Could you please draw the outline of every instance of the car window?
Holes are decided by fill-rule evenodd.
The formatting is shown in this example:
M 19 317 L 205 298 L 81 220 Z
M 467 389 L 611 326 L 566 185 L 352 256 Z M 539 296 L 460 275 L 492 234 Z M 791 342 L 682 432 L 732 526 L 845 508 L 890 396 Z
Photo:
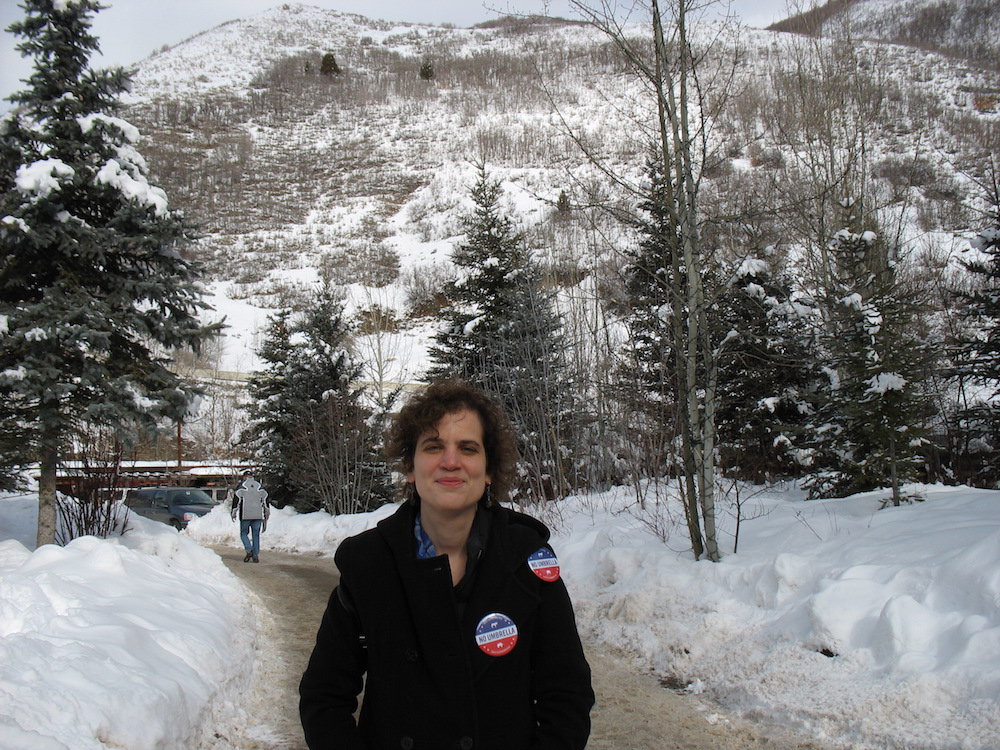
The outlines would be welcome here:
M 150 492 L 139 489 L 137 490 L 129 490 L 126 500 L 126 505 L 129 507 L 149 507 L 152 496 Z
M 185 488 L 170 490 L 170 496 L 171 502 L 175 504 L 192 505 L 210 505 L 214 506 L 216 504 L 211 497 L 207 493 L 200 489 L 192 488 Z

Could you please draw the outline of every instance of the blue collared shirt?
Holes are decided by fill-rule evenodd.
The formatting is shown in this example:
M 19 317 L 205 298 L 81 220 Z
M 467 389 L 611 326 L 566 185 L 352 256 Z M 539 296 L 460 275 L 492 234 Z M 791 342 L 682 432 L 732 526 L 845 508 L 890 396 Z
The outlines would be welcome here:
M 417 541 L 417 559 L 423 559 L 432 558 L 437 556 L 436 550 L 430 538 L 422 527 L 420 514 L 418 513 L 415 518 L 414 530 L 414 534 Z

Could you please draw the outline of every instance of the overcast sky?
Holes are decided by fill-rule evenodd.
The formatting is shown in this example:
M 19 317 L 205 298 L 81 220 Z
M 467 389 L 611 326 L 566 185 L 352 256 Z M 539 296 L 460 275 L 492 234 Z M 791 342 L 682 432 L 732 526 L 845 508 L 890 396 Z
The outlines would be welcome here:
M 104 0 L 105 9 L 94 16 L 93 32 L 99 39 L 103 57 L 91 59 L 94 67 L 125 66 L 141 61 L 165 45 L 172 45 L 228 21 L 249 16 L 280 4 L 283 0 Z M 494 18 L 507 12 L 540 13 L 547 7 L 549 14 L 573 18 L 566 0 L 385 0 L 303 0 L 304 4 L 360 14 L 377 19 L 423 23 L 449 23 L 464 27 Z M 4 29 L 0 46 L 0 100 L 22 87 L 20 80 L 29 74 L 30 66 L 14 49 L 17 39 L 5 29 L 24 15 L 20 0 L 0 0 L 0 28 Z M 732 0 L 732 11 L 750 26 L 764 27 L 787 16 L 787 0 Z M 0 102 L 0 111 L 6 111 L 10 106 L 8 102 Z M 620 0 L 621 5 L 628 5 L 630 0 Z

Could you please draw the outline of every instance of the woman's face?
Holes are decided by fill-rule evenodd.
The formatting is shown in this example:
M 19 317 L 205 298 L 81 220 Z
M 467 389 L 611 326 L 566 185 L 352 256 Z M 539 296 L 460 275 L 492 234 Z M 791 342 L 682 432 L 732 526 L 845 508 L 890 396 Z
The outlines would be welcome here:
M 464 409 L 444 415 L 434 429 L 425 431 L 418 439 L 413 460 L 413 470 L 407 474 L 407 481 L 414 483 L 421 500 L 421 512 L 435 514 L 440 518 L 455 517 L 473 511 L 491 479 L 488 473 L 482 421 L 477 412 Z

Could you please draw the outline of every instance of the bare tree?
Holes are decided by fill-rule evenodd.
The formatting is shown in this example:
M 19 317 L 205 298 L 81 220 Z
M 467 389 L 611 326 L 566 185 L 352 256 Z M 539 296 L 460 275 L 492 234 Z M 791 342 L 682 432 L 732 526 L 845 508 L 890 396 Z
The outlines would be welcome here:
M 647 14 L 652 35 L 636 37 L 616 14 L 619 6 L 606 0 L 594 3 L 571 1 L 570 5 L 594 27 L 605 33 L 650 94 L 655 113 L 654 152 L 661 184 L 642 198 L 657 203 L 672 231 L 661 239 L 672 244 L 668 297 L 674 367 L 672 373 L 684 484 L 684 508 L 693 551 L 696 558 L 720 559 L 715 522 L 718 355 L 718 343 L 714 343 L 709 318 L 710 297 L 705 288 L 706 257 L 700 230 L 700 176 L 708 149 L 708 126 L 720 100 L 710 101 L 698 75 L 705 64 L 705 51 L 695 51 L 688 23 L 709 5 L 684 0 L 652 1 L 632 5 Z
M 828 239 L 840 229 L 841 202 L 848 197 L 858 203 L 865 214 L 873 214 L 877 208 L 874 185 L 872 143 L 874 129 L 883 127 L 888 97 L 884 53 L 874 47 L 864 47 L 852 38 L 847 24 L 837 38 L 794 36 L 782 40 L 784 48 L 771 73 L 775 91 L 768 106 L 771 115 L 764 120 L 778 143 L 788 144 L 782 187 L 778 191 L 786 237 L 803 244 L 803 269 L 809 284 L 824 289 L 830 281 L 834 263 L 828 252 Z
M 602 215 L 592 208 L 586 210 L 584 220 L 589 229 L 584 244 L 588 248 L 590 272 L 582 282 L 564 289 L 559 298 L 564 325 L 563 330 L 568 344 L 566 348 L 567 363 L 579 397 L 586 400 L 586 409 L 580 409 L 585 421 L 580 426 L 580 458 L 585 472 L 581 484 L 594 489 L 604 489 L 622 482 L 628 475 L 625 452 L 634 445 L 635 424 L 619 406 L 620 374 L 616 365 L 616 353 L 622 346 L 622 334 L 606 303 L 607 298 L 614 295 L 607 290 L 608 277 L 616 278 L 620 270 L 600 261 L 602 248 L 608 243 L 599 230 Z
M 358 404 L 357 393 L 331 392 L 326 393 L 322 403 L 313 403 L 299 412 L 299 420 L 291 431 L 291 442 L 296 458 L 289 468 L 289 478 L 299 496 L 299 504 L 321 509 L 333 515 L 357 513 L 372 510 L 389 501 L 392 493 L 391 478 L 384 460 L 378 454 L 381 436 L 382 421 Z
M 358 313 L 357 332 L 354 342 L 361 363 L 363 379 L 370 383 L 374 397 L 376 410 L 387 412 L 398 396 L 404 384 L 409 383 L 414 375 L 412 363 L 414 355 L 413 344 L 398 334 L 399 325 L 387 293 L 383 290 L 364 287 L 365 308 Z
M 164 355 L 172 356 L 179 376 L 189 383 L 197 383 L 203 393 L 185 416 L 183 424 L 183 452 L 188 455 L 219 460 L 246 459 L 248 452 L 240 438 L 247 425 L 247 406 L 248 396 L 245 384 L 238 373 L 225 371 L 223 367 L 224 339 L 218 338 L 208 343 L 200 352 L 172 352 L 164 349 Z

